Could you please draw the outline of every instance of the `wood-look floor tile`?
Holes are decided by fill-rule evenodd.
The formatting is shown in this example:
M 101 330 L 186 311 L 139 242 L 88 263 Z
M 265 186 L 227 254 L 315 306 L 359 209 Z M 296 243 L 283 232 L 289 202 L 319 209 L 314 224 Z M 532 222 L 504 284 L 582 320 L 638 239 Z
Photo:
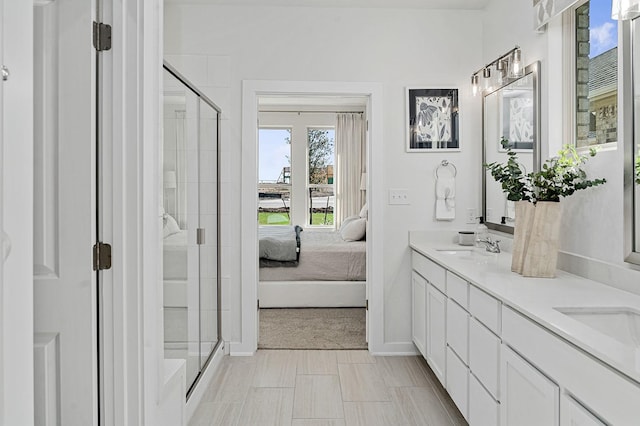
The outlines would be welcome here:
M 371 401 L 375 402 L 386 401 L 391 401 L 391 395 L 382 378 L 375 364 L 338 364 L 343 401 Z
M 377 358 L 377 364 L 383 379 L 388 387 L 421 387 L 430 386 L 422 369 L 419 365 L 415 356 L 386 356 Z
M 466 421 L 461 413 L 455 405 L 453 401 L 425 360 L 421 357 L 417 357 L 417 362 L 422 371 L 424 372 L 431 387 L 447 411 L 454 424 L 461 426 L 467 425 Z
M 322 350 L 309 350 L 305 351 L 300 351 L 298 357 L 297 375 L 304 374 L 319 375 L 323 374 L 334 375 L 338 375 L 336 351 Z
M 298 375 L 296 378 L 293 418 L 302 419 L 327 419 L 344 418 L 339 376 L 335 375 Z
M 260 350 L 256 355 L 256 368 L 253 381 L 253 386 L 258 387 L 294 387 L 297 367 L 297 362 L 299 353 L 295 351 L 277 350 Z
M 294 393 L 293 388 L 250 388 L 244 404 L 238 424 L 240 426 L 268 425 L 279 426 L 291 425 Z
M 339 351 L 336 351 L 337 358 L 337 362 L 345 364 L 348 363 L 352 364 L 357 363 L 357 364 L 368 363 L 375 363 L 376 359 L 370 354 L 368 350 L 343 350 Z
M 449 415 L 431 387 L 399 387 L 390 389 L 395 403 L 409 425 L 433 426 L 442 426 L 453 425 Z
M 242 410 L 242 403 L 208 402 L 203 401 L 199 405 L 190 422 L 189 421 L 189 426 L 232 426 L 237 424 Z
M 346 426 L 344 419 L 293 419 L 292 426 Z
M 252 382 L 256 367 L 256 363 L 223 363 L 217 371 L 211 384 L 203 396 L 203 401 L 222 402 L 243 402 Z
M 407 424 L 394 402 L 344 402 L 345 418 L 345 423 L 350 426 L 399 426 Z

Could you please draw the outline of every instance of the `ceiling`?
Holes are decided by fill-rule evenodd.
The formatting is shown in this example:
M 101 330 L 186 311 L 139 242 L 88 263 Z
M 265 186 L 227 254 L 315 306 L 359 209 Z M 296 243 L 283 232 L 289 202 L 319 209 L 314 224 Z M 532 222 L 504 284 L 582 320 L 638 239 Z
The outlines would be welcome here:
M 462 9 L 477 10 L 484 9 L 490 0 L 164 0 L 168 3 L 234 5 L 240 5 L 298 7 L 337 7 L 356 8 L 360 7 L 367 8 L 389 8 L 400 9 L 404 8 L 413 9 Z

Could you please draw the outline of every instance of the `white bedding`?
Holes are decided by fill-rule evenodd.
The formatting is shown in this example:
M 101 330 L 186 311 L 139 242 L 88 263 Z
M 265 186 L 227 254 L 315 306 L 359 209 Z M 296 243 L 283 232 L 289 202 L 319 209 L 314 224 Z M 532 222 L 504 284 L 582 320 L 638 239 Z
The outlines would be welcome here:
M 187 230 L 182 230 L 163 239 L 163 278 L 166 280 L 187 280 Z
M 338 232 L 329 232 L 322 230 L 311 230 L 307 229 L 300 233 L 301 243 L 299 262 L 297 267 L 284 267 L 260 268 L 260 281 L 303 281 L 307 280 L 330 281 L 366 281 L 366 241 L 343 241 Z

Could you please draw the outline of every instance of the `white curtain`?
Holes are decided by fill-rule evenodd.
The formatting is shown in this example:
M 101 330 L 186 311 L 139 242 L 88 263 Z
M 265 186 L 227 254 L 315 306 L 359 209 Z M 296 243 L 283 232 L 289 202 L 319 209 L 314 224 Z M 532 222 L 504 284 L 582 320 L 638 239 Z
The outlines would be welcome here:
M 360 189 L 362 173 L 366 172 L 366 165 L 365 130 L 363 114 L 359 113 L 338 113 L 337 118 L 335 137 L 336 171 L 336 211 L 334 220 L 338 228 L 345 218 L 359 213 L 365 201 L 365 192 Z

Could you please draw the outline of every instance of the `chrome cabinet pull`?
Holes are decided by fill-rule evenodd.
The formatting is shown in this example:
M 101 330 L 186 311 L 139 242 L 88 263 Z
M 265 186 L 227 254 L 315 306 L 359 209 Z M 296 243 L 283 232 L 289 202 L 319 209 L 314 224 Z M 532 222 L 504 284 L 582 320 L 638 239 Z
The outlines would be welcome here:
M 5 66 L 3 64 L 1 68 L 2 72 L 2 79 L 3 81 L 7 81 L 9 77 L 10 73 L 8 68 Z

